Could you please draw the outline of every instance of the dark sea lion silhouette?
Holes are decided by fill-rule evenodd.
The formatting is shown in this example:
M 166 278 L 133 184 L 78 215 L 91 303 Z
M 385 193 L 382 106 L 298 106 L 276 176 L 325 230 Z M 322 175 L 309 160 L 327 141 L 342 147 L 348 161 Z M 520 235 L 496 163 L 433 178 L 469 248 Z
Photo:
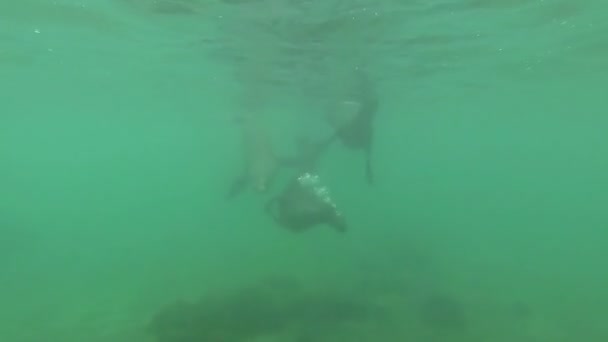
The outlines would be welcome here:
M 267 203 L 266 208 L 267 213 L 273 218 L 276 223 L 283 227 L 295 232 L 300 232 L 318 225 L 325 224 L 335 229 L 339 232 L 345 232 L 348 227 L 346 221 L 341 213 L 337 210 L 336 206 L 330 197 L 327 189 L 319 183 L 318 176 L 305 172 L 290 182 L 281 194 L 273 198 Z
M 362 150 L 366 153 L 365 170 L 367 182 L 370 184 L 374 184 L 374 174 L 372 165 L 373 131 L 373 123 L 379 106 L 377 97 L 370 80 L 364 74 L 360 74 L 359 80 L 350 99 L 341 103 L 344 106 L 350 107 L 350 115 L 341 117 L 334 111 L 328 112 L 328 120 L 331 126 L 334 128 L 337 139 L 345 146 L 352 149 Z

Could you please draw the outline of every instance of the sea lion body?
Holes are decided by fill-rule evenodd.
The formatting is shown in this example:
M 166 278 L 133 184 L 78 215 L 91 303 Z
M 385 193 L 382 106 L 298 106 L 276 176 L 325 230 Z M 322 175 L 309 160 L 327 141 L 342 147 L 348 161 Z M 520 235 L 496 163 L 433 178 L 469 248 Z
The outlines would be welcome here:
M 243 155 L 243 170 L 238 178 L 234 180 L 227 197 L 232 198 L 243 192 L 246 188 L 250 187 L 257 192 L 265 192 L 270 186 L 278 171 L 280 164 L 274 150 L 271 137 L 267 129 L 258 117 L 251 116 L 238 119 L 237 124 L 240 130 L 241 140 L 241 147 Z
M 269 134 L 264 128 L 257 125 L 248 125 L 242 128 L 242 134 L 243 150 L 245 153 L 245 174 L 249 183 L 255 191 L 262 192 L 266 191 L 274 178 L 279 168 L 280 163 L 275 153 Z
M 322 154 L 336 138 L 335 135 L 318 142 L 312 142 L 307 139 L 298 139 L 298 151 L 294 156 L 288 157 L 278 156 L 274 149 L 271 137 L 266 127 L 257 120 L 240 120 L 242 140 L 242 149 L 244 153 L 244 170 L 241 175 L 233 183 L 230 191 L 227 197 L 231 198 L 242 192 L 246 188 L 250 186 L 257 192 L 261 193 L 266 192 L 272 184 L 281 168 L 295 168 L 298 172 L 311 171 L 314 169 L 319 158 Z

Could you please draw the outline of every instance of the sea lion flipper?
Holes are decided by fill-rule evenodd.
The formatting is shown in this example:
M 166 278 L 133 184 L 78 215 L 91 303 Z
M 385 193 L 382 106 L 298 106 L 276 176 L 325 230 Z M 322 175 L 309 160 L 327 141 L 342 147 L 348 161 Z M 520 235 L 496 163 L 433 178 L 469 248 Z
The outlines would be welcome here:
M 230 187 L 230 189 L 226 197 L 227 199 L 231 199 L 242 193 L 245 189 L 247 185 L 248 181 L 248 180 L 246 176 L 240 176 L 234 180 Z

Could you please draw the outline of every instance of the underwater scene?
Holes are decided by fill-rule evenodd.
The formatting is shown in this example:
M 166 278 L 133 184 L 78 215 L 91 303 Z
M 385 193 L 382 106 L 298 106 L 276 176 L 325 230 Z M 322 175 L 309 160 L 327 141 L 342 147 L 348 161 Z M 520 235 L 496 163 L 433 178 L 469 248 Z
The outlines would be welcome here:
M 608 119 L 608 1 L 592 0 L 0 0 L 0 342 L 608 342 Z

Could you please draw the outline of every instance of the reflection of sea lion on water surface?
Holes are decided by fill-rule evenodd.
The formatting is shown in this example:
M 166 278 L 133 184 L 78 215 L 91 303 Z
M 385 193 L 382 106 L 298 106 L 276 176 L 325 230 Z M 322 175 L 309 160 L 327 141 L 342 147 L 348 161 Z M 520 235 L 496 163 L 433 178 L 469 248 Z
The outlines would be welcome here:
M 366 176 L 368 183 L 373 184 L 374 178 L 372 163 L 373 123 L 378 107 L 378 101 L 370 80 L 361 74 L 358 84 L 353 93 L 347 100 L 340 102 L 339 107 L 333 109 L 327 115 L 327 120 L 335 131 L 336 136 L 347 148 L 363 150 L 366 154 Z
M 343 232 L 347 230 L 347 225 L 345 219 L 337 209 L 330 197 L 327 188 L 320 185 L 318 177 L 309 173 L 305 173 L 293 180 L 281 194 L 273 198 L 267 203 L 266 208 L 267 213 L 280 225 L 290 230 L 299 232 L 317 225 L 326 224 L 332 227 L 338 231 Z

